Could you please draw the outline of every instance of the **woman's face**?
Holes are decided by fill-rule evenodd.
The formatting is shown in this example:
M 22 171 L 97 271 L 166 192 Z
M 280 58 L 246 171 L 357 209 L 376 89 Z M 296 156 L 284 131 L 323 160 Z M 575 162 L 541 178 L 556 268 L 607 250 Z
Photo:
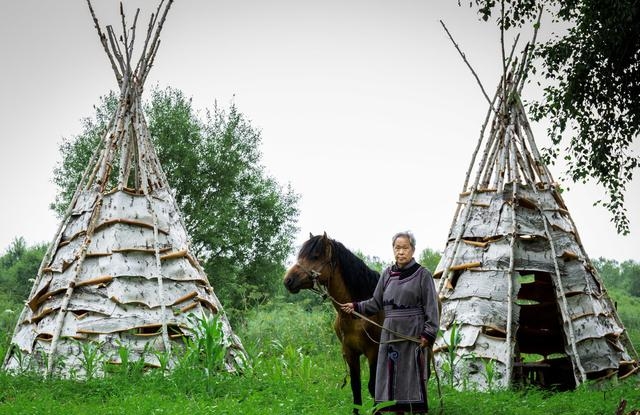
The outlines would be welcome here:
M 398 267 L 402 268 L 410 262 L 413 257 L 414 252 L 414 248 L 412 247 L 408 238 L 403 236 L 399 236 L 395 241 L 393 245 L 394 256 Z

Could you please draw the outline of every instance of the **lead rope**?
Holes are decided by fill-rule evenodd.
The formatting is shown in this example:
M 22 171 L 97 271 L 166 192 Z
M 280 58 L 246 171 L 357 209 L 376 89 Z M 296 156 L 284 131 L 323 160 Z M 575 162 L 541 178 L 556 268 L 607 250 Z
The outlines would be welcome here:
M 353 314 L 367 322 L 400 338 L 382 343 L 373 340 L 365 329 L 367 335 L 374 343 L 383 344 L 398 342 L 405 340 L 420 344 L 420 340 L 416 338 L 407 336 L 390 329 L 384 327 L 375 321 L 358 312 L 354 309 L 351 314 Z M 435 364 L 435 359 L 433 351 L 431 349 L 427 361 L 427 373 L 431 373 L 431 368 L 433 368 L 433 373 L 435 374 L 439 401 L 440 405 L 440 414 L 442 414 L 444 410 L 440 379 Z M 317 277 L 313 279 L 314 283 L 314 287 L 311 290 L 319 295 L 324 299 L 329 298 L 334 303 L 340 307 L 341 303 L 331 296 L 326 287 L 317 282 Z M 425 382 L 425 390 L 427 387 L 428 378 Z

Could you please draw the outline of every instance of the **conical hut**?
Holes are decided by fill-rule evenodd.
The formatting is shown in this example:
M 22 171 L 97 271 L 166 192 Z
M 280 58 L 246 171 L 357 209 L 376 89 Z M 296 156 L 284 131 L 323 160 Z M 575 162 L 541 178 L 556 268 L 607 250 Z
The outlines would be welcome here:
M 43 261 L 25 306 L 19 318 L 3 367 L 11 372 L 29 369 L 50 375 L 67 376 L 72 374 L 86 376 L 86 351 L 92 348 L 112 364 L 123 363 L 119 350 L 126 347 L 128 361 L 144 360 L 145 365 L 174 367 L 186 338 L 194 336 L 200 321 L 213 321 L 216 315 L 227 352 L 224 361 L 227 370 L 235 370 L 246 362 L 246 355 L 239 338 L 233 333 L 221 305 L 200 264 L 192 254 L 184 222 L 153 146 L 143 113 L 141 97 L 144 83 L 158 50 L 159 35 L 173 1 L 162 2 L 150 19 L 142 51 L 136 65 L 132 58 L 138 11 L 131 27 L 127 30 L 124 12 L 121 4 L 122 34 L 118 37 L 110 25 L 103 32 L 89 0 L 88 5 L 101 41 L 115 74 L 120 90 L 119 104 L 110 124 L 83 175 L 75 194 Z
M 434 352 L 438 370 L 451 376 L 457 388 L 469 387 L 484 390 L 524 383 L 568 390 L 590 380 L 614 377 L 623 378 L 638 371 L 638 357 L 604 285 L 586 252 L 559 188 L 538 151 L 520 96 L 526 64 L 514 64 L 502 78 L 488 114 L 470 164 L 441 260 L 434 273 L 442 304 L 441 327 L 443 334 L 435 343 Z

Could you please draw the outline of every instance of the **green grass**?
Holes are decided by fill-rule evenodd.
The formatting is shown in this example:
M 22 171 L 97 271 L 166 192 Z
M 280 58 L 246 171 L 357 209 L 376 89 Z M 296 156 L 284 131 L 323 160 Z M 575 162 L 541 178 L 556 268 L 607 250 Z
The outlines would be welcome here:
M 614 303 L 617 307 L 618 313 L 621 320 L 628 332 L 631 341 L 634 345 L 636 351 L 640 353 L 640 297 L 631 296 L 625 291 L 618 289 L 613 289 L 609 291 L 610 298 L 614 301 Z
M 252 360 L 252 367 L 242 375 L 218 373 L 208 378 L 201 372 L 178 371 L 165 377 L 156 371 L 142 376 L 124 372 L 82 382 L 56 379 L 48 380 L 27 376 L 11 376 L 0 372 L 0 414 L 128 414 L 267 414 L 271 415 L 306 414 L 352 414 L 351 393 L 348 385 L 343 386 L 347 371 L 340 354 L 340 347 L 332 331 L 333 310 L 327 305 L 311 301 L 294 304 L 281 303 L 267 306 L 248 315 L 243 324 L 236 328 Z M 611 384 L 599 388 L 589 385 L 570 392 L 555 393 L 533 389 L 484 393 L 468 391 L 459 392 L 443 386 L 443 406 L 445 414 L 475 415 L 492 414 L 608 414 L 613 415 L 621 399 L 628 400 L 627 413 L 632 409 L 640 409 L 640 383 L 637 377 L 615 385 Z M 432 376 L 429 386 L 430 413 L 437 414 L 440 407 L 435 380 Z M 369 413 L 373 402 L 363 390 L 365 413 Z M 363 385 L 368 375 L 363 367 Z

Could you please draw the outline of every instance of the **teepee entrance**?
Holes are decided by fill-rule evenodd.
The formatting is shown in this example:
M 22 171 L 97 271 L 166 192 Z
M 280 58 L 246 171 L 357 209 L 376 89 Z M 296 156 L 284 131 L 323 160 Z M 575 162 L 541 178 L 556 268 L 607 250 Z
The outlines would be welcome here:
M 436 340 L 434 351 L 438 369 L 451 375 L 456 387 L 486 389 L 524 383 L 569 390 L 586 381 L 611 377 L 623 378 L 639 371 L 637 354 L 611 300 L 583 246 L 574 223 L 557 186 L 539 153 L 520 98 L 525 65 L 514 63 L 500 83 L 472 159 L 449 233 L 441 261 L 434 273 L 442 302 L 441 328 L 445 334 Z
M 175 366 L 186 337 L 193 336 L 199 319 L 217 316 L 227 350 L 225 365 L 227 370 L 234 370 L 246 362 L 246 354 L 239 339 L 232 331 L 227 318 L 201 266 L 190 250 L 189 238 L 179 209 L 154 149 L 143 113 L 141 97 L 144 83 L 158 50 L 160 33 L 173 0 L 162 1 L 150 20 L 143 49 L 136 65 L 132 58 L 138 12 L 129 31 L 121 4 L 122 34 L 118 37 L 110 25 L 103 33 L 90 2 L 89 6 L 95 25 L 120 87 L 119 105 L 102 140 L 86 170 L 42 264 L 26 304 L 20 316 L 3 367 L 9 371 L 34 370 L 50 375 L 86 375 L 83 354 L 91 344 L 112 364 L 121 364 L 120 347 L 128 349 L 128 360 L 144 360 L 145 365 L 155 367 L 165 366 L 170 369 Z

